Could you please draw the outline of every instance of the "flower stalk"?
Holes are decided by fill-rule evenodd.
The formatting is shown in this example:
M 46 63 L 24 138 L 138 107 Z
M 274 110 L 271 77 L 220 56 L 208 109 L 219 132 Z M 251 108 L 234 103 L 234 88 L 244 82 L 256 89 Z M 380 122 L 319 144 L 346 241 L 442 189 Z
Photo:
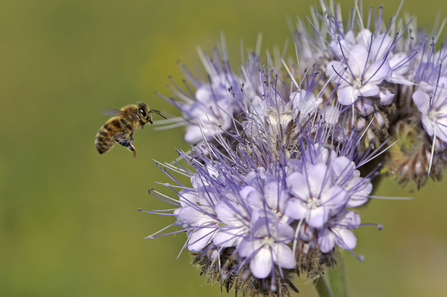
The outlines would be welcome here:
M 339 295 L 335 295 L 333 294 L 329 285 L 325 278 L 321 275 L 316 281 L 315 284 L 315 288 L 317 292 L 319 297 L 336 297 Z
M 348 297 L 347 283 L 346 274 L 346 270 L 344 256 L 344 251 L 338 248 L 337 258 L 336 256 L 337 265 L 330 269 L 327 272 L 331 289 L 334 297 Z

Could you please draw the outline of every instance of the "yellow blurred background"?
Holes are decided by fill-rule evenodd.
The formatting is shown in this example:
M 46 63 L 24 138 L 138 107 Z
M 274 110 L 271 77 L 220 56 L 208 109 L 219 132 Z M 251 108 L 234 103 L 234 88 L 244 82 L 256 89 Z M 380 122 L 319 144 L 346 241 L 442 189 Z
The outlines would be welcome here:
M 152 160 L 171 161 L 178 156 L 173 148 L 188 149 L 182 128 L 154 132 L 150 126 L 136 134 L 137 158 L 120 146 L 102 156 L 98 154 L 94 145 L 95 135 L 108 117 L 101 114 L 103 108 L 118 108 L 141 100 L 168 115 L 179 115 L 178 110 L 154 95 L 155 90 L 171 97 L 168 87 L 170 74 L 179 83 L 183 77 L 176 60 L 186 63 L 192 70 L 201 67 L 196 51 L 198 44 L 208 53 L 217 45 L 222 30 L 225 34 L 233 68 L 239 72 L 241 36 L 246 46 L 254 49 L 258 32 L 263 32 L 263 51 L 284 43 L 291 36 L 285 17 L 306 16 L 313 1 L 245 1 L 228 0 L 224 1 L 86 0 L 69 1 L 63 0 L 15 1 L 3 0 L 0 5 L 0 116 L 2 124 L 0 151 L 0 296 L 221 296 L 219 285 L 205 285 L 206 281 L 191 264 L 191 258 L 186 251 L 176 259 L 186 238 L 184 234 L 149 240 L 143 238 L 171 223 L 173 219 L 136 212 L 139 207 L 149 210 L 170 207 L 147 194 L 147 189 L 154 188 L 169 192 L 152 181 L 168 181 Z M 357 229 L 358 245 L 355 252 L 365 255 L 365 262 L 361 263 L 347 253 L 348 286 L 352 296 L 447 296 L 447 184 L 429 182 L 422 191 L 412 193 L 391 181 L 385 181 L 377 195 L 416 197 L 411 201 L 373 201 L 361 221 L 381 223 L 385 228 L 381 232 L 370 226 Z M 440 17 L 447 17 L 446 5 L 436 0 L 406 1 L 402 10 L 417 14 L 419 26 L 432 27 L 437 11 L 443 12 Z M 316 296 L 311 282 L 307 280 L 299 286 L 301 296 Z M 385 6 L 385 20 L 394 14 L 400 2 L 391 0 Z M 345 18 L 355 1 L 341 1 Z M 377 6 L 382 3 L 364 1 L 364 7 Z

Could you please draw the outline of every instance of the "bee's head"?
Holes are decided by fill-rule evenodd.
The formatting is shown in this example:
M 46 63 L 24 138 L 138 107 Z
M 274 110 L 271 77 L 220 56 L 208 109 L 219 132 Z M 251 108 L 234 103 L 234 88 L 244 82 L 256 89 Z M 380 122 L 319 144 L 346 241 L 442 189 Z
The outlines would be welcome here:
M 152 124 L 152 116 L 151 116 L 149 107 L 145 103 L 141 102 L 138 103 L 138 108 L 137 113 L 143 123 L 144 124 L 148 122 Z

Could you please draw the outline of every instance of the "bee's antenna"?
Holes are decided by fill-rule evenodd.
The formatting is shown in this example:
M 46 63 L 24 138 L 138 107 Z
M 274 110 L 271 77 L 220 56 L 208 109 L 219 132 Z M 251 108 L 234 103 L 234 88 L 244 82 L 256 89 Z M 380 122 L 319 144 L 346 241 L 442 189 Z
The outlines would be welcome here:
M 151 113 L 155 113 L 167 120 L 168 119 L 159 112 L 161 111 L 151 109 L 150 112 Z

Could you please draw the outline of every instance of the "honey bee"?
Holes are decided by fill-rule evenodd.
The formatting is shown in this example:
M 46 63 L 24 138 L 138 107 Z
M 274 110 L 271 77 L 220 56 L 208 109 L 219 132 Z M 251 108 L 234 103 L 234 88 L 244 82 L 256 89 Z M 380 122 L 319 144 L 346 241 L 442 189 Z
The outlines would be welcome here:
M 152 117 L 151 113 L 155 113 L 166 119 L 158 110 L 151 110 L 145 103 L 139 102 L 136 104 L 125 105 L 121 110 L 111 109 L 106 110 L 105 114 L 113 116 L 102 126 L 96 136 L 95 144 L 97 150 L 101 155 L 111 149 L 115 143 L 118 143 L 132 152 L 135 158 L 137 153 L 135 148 L 133 136 L 136 130 L 140 128 L 142 129 L 146 123 L 152 124 Z

